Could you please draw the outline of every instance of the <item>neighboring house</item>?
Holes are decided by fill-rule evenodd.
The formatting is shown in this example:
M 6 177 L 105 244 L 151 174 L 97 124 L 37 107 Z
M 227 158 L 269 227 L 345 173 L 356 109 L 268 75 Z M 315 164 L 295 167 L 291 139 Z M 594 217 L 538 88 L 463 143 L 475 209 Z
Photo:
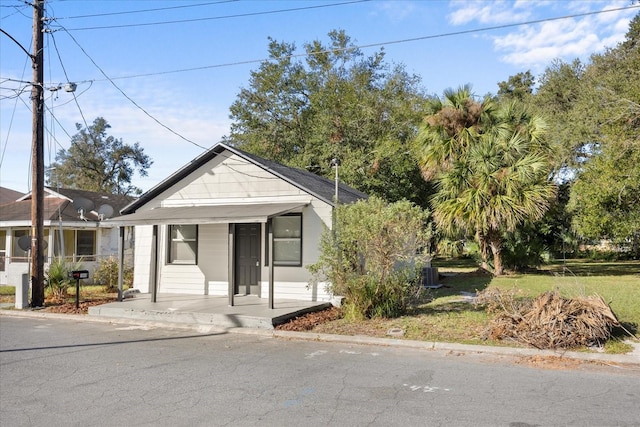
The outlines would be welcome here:
M 25 194 L 14 190 L 3 187 L 0 187 L 0 205 L 3 205 L 7 203 L 13 202 L 17 200 Z
M 309 172 L 285 166 L 219 143 L 147 192 L 121 211 L 122 216 L 106 221 L 123 225 L 136 225 L 134 287 L 145 293 L 174 293 L 228 296 L 232 306 L 234 295 L 255 295 L 262 298 L 283 298 L 313 301 L 328 301 L 331 296 L 327 293 L 325 283 L 310 284 L 312 277 L 306 266 L 318 261 L 320 237 L 325 228 L 331 228 L 335 194 L 335 182 Z M 349 203 L 368 197 L 363 193 L 340 183 L 338 194 L 339 203 Z
M 50 261 L 56 257 L 63 256 L 68 261 L 81 263 L 82 268 L 92 271 L 100 259 L 118 254 L 118 228 L 106 223 L 105 219 L 117 212 L 132 201 L 132 197 L 69 189 L 58 189 L 44 188 L 44 211 L 43 218 L 46 249 L 45 272 Z M 30 258 L 29 251 L 23 249 L 26 244 L 27 249 L 32 226 L 31 217 L 31 192 L 12 201 L 0 204 L 0 285 L 16 285 L 28 277 L 30 266 Z M 132 244 L 132 229 L 124 239 Z

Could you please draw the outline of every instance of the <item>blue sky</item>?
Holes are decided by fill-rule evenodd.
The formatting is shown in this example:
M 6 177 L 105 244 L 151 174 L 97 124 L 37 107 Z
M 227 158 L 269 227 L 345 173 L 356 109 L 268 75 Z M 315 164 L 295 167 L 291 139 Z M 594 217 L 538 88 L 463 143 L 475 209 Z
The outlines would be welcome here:
M 447 88 L 471 84 L 477 96 L 497 92 L 497 83 L 519 72 L 530 70 L 537 78 L 554 59 L 588 61 L 588 57 L 622 41 L 630 21 L 640 10 L 628 0 L 520 1 L 403 1 L 294 0 L 286 1 L 126 0 L 121 1 L 51 0 L 46 2 L 46 16 L 52 18 L 45 39 L 45 87 L 51 88 L 69 81 L 78 84 L 74 95 L 61 90 L 47 92 L 45 164 L 55 161 L 55 151 L 70 146 L 70 136 L 77 132 L 75 123 L 88 124 L 101 115 L 111 124 L 110 134 L 131 144 L 139 142 L 154 162 L 147 177 L 135 176 L 133 184 L 147 190 L 204 151 L 177 135 L 208 148 L 229 132 L 229 107 L 242 87 L 248 87 L 250 74 L 267 55 L 268 37 L 297 44 L 300 54 L 305 43 L 318 39 L 326 44 L 328 31 L 342 28 L 367 56 L 384 47 L 386 62 L 403 64 L 408 72 L 421 76 L 425 91 L 439 95 Z M 0 34 L 0 186 L 25 192 L 30 190 L 31 117 L 28 81 L 32 73 L 27 56 L 8 36 Z M 0 27 L 31 52 L 32 9 L 22 0 L 0 0 Z M 577 16 L 615 9 L 623 10 Z

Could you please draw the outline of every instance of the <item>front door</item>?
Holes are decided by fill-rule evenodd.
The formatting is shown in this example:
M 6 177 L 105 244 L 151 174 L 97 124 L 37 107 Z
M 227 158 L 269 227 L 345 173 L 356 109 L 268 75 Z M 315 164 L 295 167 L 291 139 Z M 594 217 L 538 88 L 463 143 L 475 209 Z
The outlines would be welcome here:
M 236 224 L 235 231 L 235 294 L 244 295 L 260 295 L 260 289 L 259 285 L 260 275 L 260 235 L 261 225 L 257 223 L 251 223 L 247 224 Z

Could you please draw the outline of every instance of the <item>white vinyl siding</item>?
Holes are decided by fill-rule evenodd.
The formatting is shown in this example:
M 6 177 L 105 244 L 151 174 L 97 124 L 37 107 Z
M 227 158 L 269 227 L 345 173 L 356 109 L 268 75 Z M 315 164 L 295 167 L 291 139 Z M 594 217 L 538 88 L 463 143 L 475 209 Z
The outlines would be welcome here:
M 285 181 L 276 177 L 271 173 L 237 156 L 225 154 L 217 157 L 207 164 L 195 171 L 188 177 L 168 189 L 157 198 L 162 200 L 166 199 L 170 202 L 178 202 L 188 200 L 244 200 L 260 198 L 264 200 L 272 199 L 275 204 L 283 198 L 303 196 L 308 202 L 309 198 L 308 193 Z
M 327 283 L 325 282 L 314 283 L 310 285 L 309 282 L 297 282 L 275 281 L 274 286 L 274 298 L 281 299 L 288 299 L 308 301 L 330 301 L 332 297 L 327 291 Z M 268 298 L 268 282 L 263 281 L 261 286 L 262 292 L 261 298 Z

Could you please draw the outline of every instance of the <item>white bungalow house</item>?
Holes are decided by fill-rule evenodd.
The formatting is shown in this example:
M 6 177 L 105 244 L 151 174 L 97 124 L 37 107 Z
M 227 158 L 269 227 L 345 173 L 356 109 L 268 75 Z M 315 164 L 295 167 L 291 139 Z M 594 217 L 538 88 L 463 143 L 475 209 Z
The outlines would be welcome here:
M 83 268 L 92 272 L 101 258 L 118 255 L 119 236 L 117 227 L 107 223 L 103 220 L 133 201 L 132 197 L 70 189 L 58 189 L 44 188 L 44 232 L 46 249 L 45 272 L 52 258 L 62 256 L 68 261 L 81 263 Z M 0 206 L 0 285 L 18 285 L 28 278 L 30 259 L 28 248 L 32 225 L 31 218 L 31 192 L 9 201 L 6 196 Z M 123 239 L 132 245 L 131 228 Z M 12 190 L 3 189 L 1 194 L 17 196 Z
M 261 158 L 222 143 L 218 143 L 141 196 L 122 210 L 120 216 L 106 222 L 121 225 L 135 225 L 134 287 L 144 293 L 150 293 L 153 302 L 158 293 L 228 296 L 230 305 L 234 305 L 234 295 L 253 295 L 267 299 L 272 309 L 274 298 L 313 301 L 328 301 L 331 297 L 325 288 L 325 283 L 309 284 L 312 277 L 307 267 L 318 260 L 320 236 L 325 228 L 331 228 L 336 189 L 335 182 L 306 171 L 292 168 Z M 337 190 L 339 203 L 349 203 L 368 197 L 363 193 L 340 183 Z

